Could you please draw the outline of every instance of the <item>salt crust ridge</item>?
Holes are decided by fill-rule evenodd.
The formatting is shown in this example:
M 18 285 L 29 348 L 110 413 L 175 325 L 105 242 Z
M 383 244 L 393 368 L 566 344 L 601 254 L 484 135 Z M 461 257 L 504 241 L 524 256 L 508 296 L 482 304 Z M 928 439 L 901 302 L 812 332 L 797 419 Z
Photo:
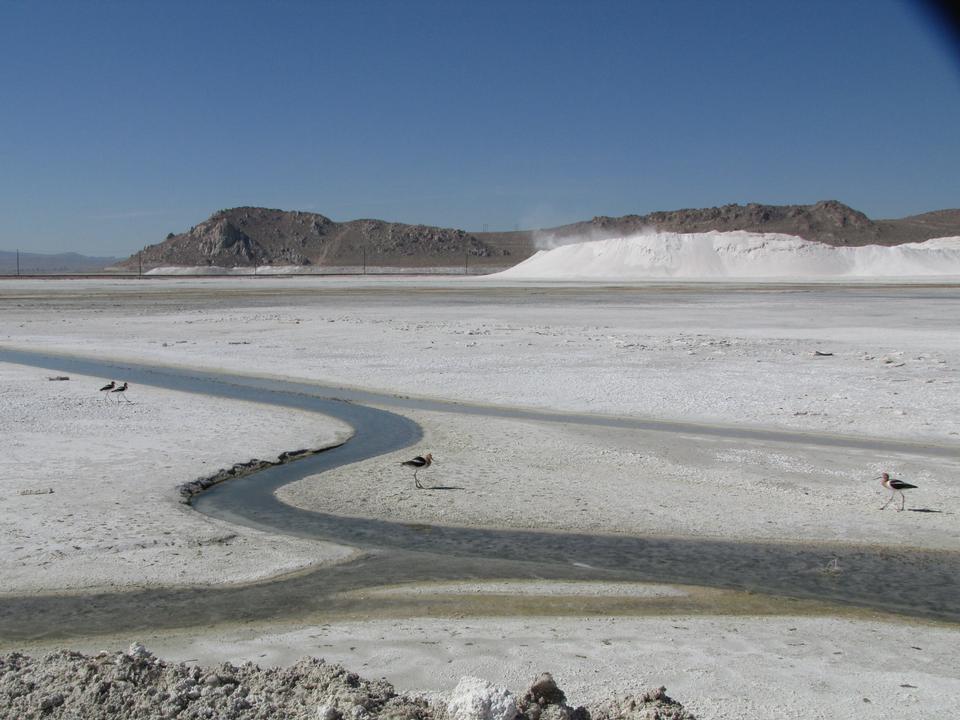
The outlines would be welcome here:
M 168 663 L 150 653 L 142 644 L 134 643 L 127 652 L 104 652 L 91 656 L 63 650 L 36 659 L 16 653 L 0 657 L 0 716 L 28 720 L 39 718 L 111 717 L 118 720 L 146 718 L 178 718 L 186 720 L 215 717 L 224 720 L 536 720 L 694 720 L 681 705 L 666 695 L 665 688 L 602 703 L 591 708 L 571 706 L 548 672 L 540 675 L 522 697 L 516 698 L 507 689 L 476 678 L 464 678 L 447 700 L 400 695 L 384 680 L 369 681 L 316 657 L 304 658 L 289 668 L 261 668 L 249 662 L 239 667 L 227 662 L 215 667 Z

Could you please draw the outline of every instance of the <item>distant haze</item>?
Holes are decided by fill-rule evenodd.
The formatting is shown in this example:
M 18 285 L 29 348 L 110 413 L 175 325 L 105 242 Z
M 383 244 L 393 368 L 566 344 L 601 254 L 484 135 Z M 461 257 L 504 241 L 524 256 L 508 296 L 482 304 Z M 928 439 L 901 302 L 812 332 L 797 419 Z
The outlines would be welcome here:
M 549 251 L 563 246 L 606 239 L 610 238 L 609 230 L 598 227 L 573 234 L 564 234 L 548 230 L 537 230 L 532 233 L 533 247 L 538 251 Z M 658 231 L 655 225 L 645 225 L 638 228 L 632 233 L 630 237 L 639 237 L 656 235 Z
M 69 273 L 96 271 L 118 262 L 120 258 L 110 257 L 90 257 L 74 253 L 46 254 L 29 253 L 21 252 L 18 259 L 17 252 L 10 252 L 0 251 L 0 274 L 14 274 L 18 272 L 24 274 Z

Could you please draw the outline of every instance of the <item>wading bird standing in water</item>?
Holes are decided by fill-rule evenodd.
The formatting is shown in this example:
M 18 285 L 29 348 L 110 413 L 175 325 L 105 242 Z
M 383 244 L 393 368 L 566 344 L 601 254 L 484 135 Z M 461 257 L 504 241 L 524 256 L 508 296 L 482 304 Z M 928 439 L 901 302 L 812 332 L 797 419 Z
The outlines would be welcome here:
M 124 394 L 128 387 L 128 383 L 124 382 L 122 385 L 117 387 L 110 391 L 112 393 L 119 393 L 118 400 L 119 405 L 119 397 L 122 396 L 125 401 L 129 403 L 131 402 Z
M 416 457 L 410 460 L 400 463 L 403 465 L 413 467 L 415 468 L 414 475 L 415 484 L 417 488 L 424 489 L 417 477 L 417 474 L 419 470 L 430 466 L 433 462 L 432 453 L 426 453 L 425 455 Z
M 905 501 L 903 490 L 917 488 L 917 486 L 905 482 L 899 479 L 892 478 L 886 472 L 874 479 L 882 479 L 881 485 L 891 490 L 891 495 L 887 502 L 879 509 L 884 510 L 894 498 L 899 491 L 901 497 L 901 507 L 896 509 L 901 512 L 904 509 Z
M 109 396 L 109 394 L 116 386 L 115 381 L 111 380 L 109 383 L 100 388 L 100 392 L 104 394 L 103 396 L 106 400 Z

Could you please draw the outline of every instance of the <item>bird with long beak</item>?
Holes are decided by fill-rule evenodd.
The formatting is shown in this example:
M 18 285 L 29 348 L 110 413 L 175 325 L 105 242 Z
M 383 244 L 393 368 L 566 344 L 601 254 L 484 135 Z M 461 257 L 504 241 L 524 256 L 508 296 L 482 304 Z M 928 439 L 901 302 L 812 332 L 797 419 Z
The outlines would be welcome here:
M 127 390 L 129 386 L 127 382 L 123 382 L 122 385 L 116 387 L 109 392 L 112 394 L 119 394 L 117 402 L 119 406 L 120 401 L 119 398 L 122 397 L 127 403 L 131 402 L 128 397 L 124 394 Z
M 414 475 L 415 484 L 417 488 L 422 489 L 424 488 L 418 479 L 417 474 L 419 470 L 430 466 L 434 461 L 431 453 L 426 453 L 426 454 L 401 463 L 403 465 L 413 467 L 415 468 Z
M 108 383 L 100 388 L 100 392 L 104 394 L 104 398 L 107 399 L 109 398 L 109 393 L 113 391 L 116 386 L 116 382 L 112 380 Z
M 900 508 L 894 508 L 898 511 L 904 510 L 905 500 L 903 490 L 917 488 L 916 485 L 910 484 L 896 478 L 891 478 L 888 473 L 884 472 L 873 480 L 881 479 L 881 484 L 886 488 L 891 490 L 891 494 L 886 503 L 879 509 L 883 510 L 888 506 L 898 492 L 901 496 L 901 504 Z

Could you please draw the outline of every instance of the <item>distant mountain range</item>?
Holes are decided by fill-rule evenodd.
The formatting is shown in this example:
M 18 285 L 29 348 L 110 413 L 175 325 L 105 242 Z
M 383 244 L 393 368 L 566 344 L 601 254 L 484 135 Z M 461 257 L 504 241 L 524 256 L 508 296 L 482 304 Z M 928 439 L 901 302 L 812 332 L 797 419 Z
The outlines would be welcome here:
M 122 259 L 114 257 L 96 257 L 86 256 L 75 253 L 47 254 L 20 252 L 19 257 L 19 269 L 21 274 L 77 273 L 98 271 L 115 264 Z M 16 274 L 18 269 L 17 252 L 0 251 L 0 274 Z
M 320 214 L 245 206 L 221 211 L 183 233 L 168 235 L 166 239 L 141 251 L 144 270 L 160 266 L 208 266 L 241 267 L 280 265 L 357 268 L 362 265 L 382 267 L 505 267 L 518 263 L 540 248 L 581 239 L 599 239 L 623 236 L 651 229 L 675 232 L 693 232 L 741 230 L 784 233 L 833 245 L 860 246 L 870 244 L 892 245 L 960 234 L 960 209 L 942 210 L 898 219 L 876 220 L 833 199 L 810 205 L 731 205 L 702 209 L 690 209 L 617 217 L 601 217 L 556 228 L 507 232 L 467 232 L 463 230 L 365 219 L 338 223 Z M 121 269 L 136 270 L 139 264 L 135 255 L 117 264 Z

